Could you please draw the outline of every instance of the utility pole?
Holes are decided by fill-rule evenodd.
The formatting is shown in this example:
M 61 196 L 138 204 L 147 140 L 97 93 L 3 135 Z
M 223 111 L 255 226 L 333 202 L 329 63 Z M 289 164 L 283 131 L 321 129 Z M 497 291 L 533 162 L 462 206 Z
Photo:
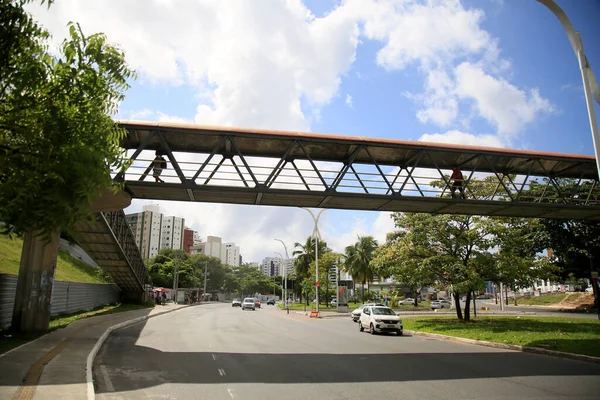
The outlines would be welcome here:
M 178 277 L 178 270 L 179 266 L 176 258 L 172 260 L 174 264 L 174 268 L 173 285 L 173 300 L 175 304 L 177 299 Z
M 206 297 L 207 283 L 207 261 L 205 261 L 204 272 L 204 280 L 203 297 L 207 298 Z

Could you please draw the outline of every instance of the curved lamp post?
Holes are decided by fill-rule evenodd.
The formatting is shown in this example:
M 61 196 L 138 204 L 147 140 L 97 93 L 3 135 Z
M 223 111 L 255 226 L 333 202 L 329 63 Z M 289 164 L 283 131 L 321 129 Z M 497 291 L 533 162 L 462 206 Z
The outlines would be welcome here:
M 316 311 L 318 316 L 319 310 L 319 288 L 318 284 L 319 280 L 318 259 L 318 241 L 320 237 L 320 233 L 318 229 L 318 222 L 321 215 L 326 209 L 320 210 L 316 217 L 311 210 L 307 208 L 300 207 L 305 210 L 310 214 L 313 219 L 314 223 L 313 236 L 315 239 L 315 253 L 316 275 L 315 279 L 316 295 Z
M 600 89 L 591 69 L 591 67 L 585 55 L 582 41 L 580 33 L 576 31 L 564 11 L 552 0 L 536 0 L 548 8 L 558 19 L 566 32 L 569 41 L 578 59 L 581 72 L 587 108 L 590 126 L 591 128 L 596 160 L 599 179 L 600 179 L 600 140 L 593 101 L 593 98 L 600 105 Z
M 287 308 L 287 298 L 288 300 L 287 293 L 287 265 L 289 258 L 287 247 L 283 241 L 279 239 L 275 238 L 274 240 L 281 242 L 284 247 L 286 256 L 285 262 L 283 267 L 284 273 L 283 272 L 284 282 L 284 292 L 283 296 L 284 304 Z
M 576 31 L 564 11 L 552 0 L 536 0 L 548 8 L 559 20 L 566 32 L 569 41 L 578 59 L 581 72 L 588 114 L 594 147 L 597 166 L 598 178 L 600 181 L 600 139 L 593 100 L 600 104 L 600 89 L 586 57 L 584 51 L 582 39 L 580 33 Z M 595 289 L 596 303 L 598 311 L 598 319 L 600 319 L 600 295 L 598 294 L 599 288 L 592 277 L 592 284 Z
M 283 255 L 277 252 L 274 252 L 274 254 L 278 255 L 280 257 L 281 261 L 281 265 L 283 266 L 285 260 L 284 259 Z M 283 290 L 283 286 L 282 284 L 281 293 L 282 291 L 281 295 L 282 293 L 282 299 L 284 296 Z M 284 305 L 285 303 L 285 299 L 283 299 L 284 301 Z M 283 276 L 282 277 L 283 279 Z

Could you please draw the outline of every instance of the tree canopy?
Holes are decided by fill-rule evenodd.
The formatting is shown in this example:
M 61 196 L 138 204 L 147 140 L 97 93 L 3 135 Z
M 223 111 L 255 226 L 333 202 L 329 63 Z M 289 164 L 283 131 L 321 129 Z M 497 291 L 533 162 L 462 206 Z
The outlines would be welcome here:
M 50 232 L 70 229 L 74 223 L 89 213 L 91 203 L 107 190 L 114 190 L 118 187 L 111 177 L 109 170 L 122 168 L 126 160 L 118 144 L 125 133 L 112 119 L 129 86 L 128 81 L 136 75 L 126 64 L 124 53 L 108 42 L 102 33 L 86 36 L 78 24 L 69 23 L 69 37 L 62 43 L 59 54 L 53 55 L 47 49 L 48 33 L 22 8 L 28 1 L 3 1 L 0 16 L 0 55 L 0 182 L 0 218 L 13 230 Z

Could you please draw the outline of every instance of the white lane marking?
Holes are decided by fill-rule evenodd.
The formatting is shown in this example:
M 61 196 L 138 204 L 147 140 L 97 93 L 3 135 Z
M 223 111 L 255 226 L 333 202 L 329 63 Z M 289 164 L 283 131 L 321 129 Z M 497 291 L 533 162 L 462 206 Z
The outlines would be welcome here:
M 213 354 L 212 355 L 213 360 L 217 361 L 216 360 L 216 356 L 217 355 Z
M 218 369 L 220 376 L 225 376 L 226 374 L 224 370 L 225 369 L 220 368 Z
M 227 388 L 227 390 L 229 394 L 232 399 L 234 398 L 234 396 L 231 389 L 229 388 Z
M 100 372 L 105 383 L 106 389 L 109 392 L 114 392 L 115 390 L 111 380 L 107 369 L 105 365 L 100 365 Z

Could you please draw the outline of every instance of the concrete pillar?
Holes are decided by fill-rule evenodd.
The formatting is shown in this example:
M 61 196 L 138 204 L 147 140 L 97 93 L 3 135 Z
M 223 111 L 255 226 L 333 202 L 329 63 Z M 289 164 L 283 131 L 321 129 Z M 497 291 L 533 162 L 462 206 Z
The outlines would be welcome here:
M 25 232 L 19 272 L 16 296 L 13 312 L 12 325 L 12 330 L 23 332 L 33 332 L 44 331 L 49 328 L 52 288 L 55 275 L 60 235 L 58 231 L 51 234 L 49 242 L 37 232 Z

